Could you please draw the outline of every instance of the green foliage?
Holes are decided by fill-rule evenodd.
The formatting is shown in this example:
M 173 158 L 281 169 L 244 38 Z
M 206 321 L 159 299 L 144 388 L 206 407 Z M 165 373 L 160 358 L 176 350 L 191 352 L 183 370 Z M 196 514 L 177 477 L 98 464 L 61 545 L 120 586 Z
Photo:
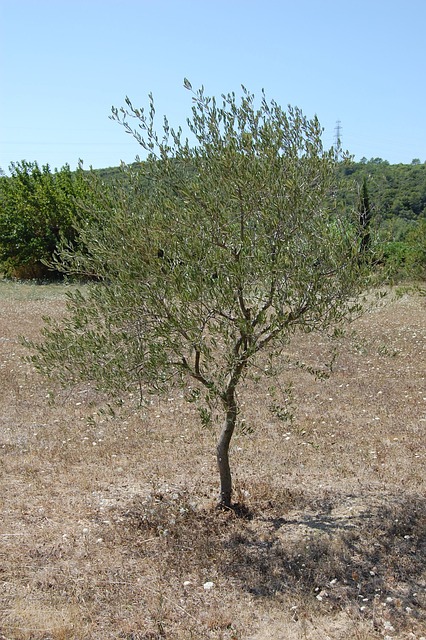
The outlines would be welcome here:
M 404 240 L 386 242 L 383 246 L 383 253 L 384 259 L 389 271 L 389 278 L 395 281 L 403 279 L 424 279 L 426 276 L 426 219 L 420 219 L 419 221 L 411 225 L 409 229 L 404 236 Z
M 375 262 L 387 270 L 389 279 L 393 281 L 423 277 L 425 273 L 424 262 L 425 243 L 422 229 L 426 216 L 426 164 L 422 165 L 418 162 L 414 162 L 410 165 L 391 165 L 379 158 L 368 161 L 364 158 L 360 163 L 341 163 L 339 170 L 341 177 L 338 199 L 342 206 L 351 207 L 357 202 L 360 216 L 360 226 L 363 227 L 363 210 L 368 212 L 368 235 L 364 237 L 364 242 L 368 241 Z M 368 182 L 368 194 L 366 192 Z
M 368 190 L 377 227 L 385 221 L 397 217 L 408 220 L 416 220 L 420 217 L 426 217 L 426 164 L 396 165 L 391 165 L 387 162 L 377 158 L 369 161 L 364 160 L 359 163 L 350 163 L 342 164 L 340 170 L 342 174 L 342 190 L 341 197 L 353 205 L 355 201 L 357 191 L 356 187 L 361 188 L 365 177 L 368 181 Z
M 426 219 L 422 218 L 416 224 L 412 226 L 406 236 L 406 243 L 408 247 L 406 259 L 406 271 L 410 277 L 426 279 Z
M 407 270 L 411 261 L 410 256 L 412 249 L 408 243 L 400 241 L 391 241 L 383 244 L 383 259 L 388 269 L 389 276 L 388 277 L 390 281 L 397 281 L 407 276 Z
M 93 207 L 93 198 L 87 195 L 85 181 L 89 182 L 89 191 L 98 189 L 95 183 L 114 187 L 124 193 L 128 187 L 126 174 L 120 166 L 87 172 L 72 173 L 67 166 L 53 174 L 47 166 L 39 169 L 36 163 L 21 162 L 12 166 L 12 178 L 0 177 L 0 258 L 3 262 L 3 270 L 21 277 L 34 277 L 51 273 L 43 263 L 49 261 L 60 234 L 71 240 L 75 235 L 69 220 L 76 215 L 75 200 L 88 199 L 92 202 L 81 206 L 79 211 L 88 216 Z M 368 199 L 368 231 L 362 241 L 376 256 L 379 261 L 389 258 L 392 269 L 398 261 L 391 247 L 382 247 L 383 243 L 396 242 L 407 242 L 406 237 L 410 235 L 409 245 L 414 241 L 412 233 L 416 228 L 417 221 L 426 217 L 426 165 L 421 165 L 417 160 L 410 165 L 391 165 L 380 158 L 368 160 L 364 158 L 358 163 L 348 161 L 338 164 L 339 175 L 337 207 L 358 208 L 361 231 L 367 220 L 361 209 L 366 194 Z M 138 187 L 140 191 L 153 189 L 148 179 Z M 187 164 L 181 169 L 189 175 L 192 171 Z M 131 168 L 137 171 L 142 163 L 136 162 Z M 402 276 L 406 271 L 405 267 L 396 271 Z M 416 277 L 417 272 L 415 268 L 410 277 Z M 368 194 L 363 193 L 368 183 Z
M 136 109 L 127 98 L 125 108 L 113 110 L 113 115 L 149 154 L 145 162 L 130 167 L 122 166 L 120 179 L 107 183 L 93 175 L 92 189 L 84 202 L 86 213 L 75 228 L 82 246 L 65 243 L 58 257 L 65 273 L 96 274 L 98 280 L 82 292 L 69 295 L 68 318 L 59 324 L 51 321 L 33 359 L 38 368 L 67 384 L 90 380 L 99 388 L 119 395 L 135 387 L 143 393 L 160 391 L 175 383 L 183 385 L 191 399 L 203 403 L 200 415 L 208 423 L 215 400 L 227 416 L 217 451 L 220 469 L 239 414 L 236 387 L 254 365 L 260 366 L 259 354 L 264 351 L 278 355 L 296 331 L 322 331 L 349 317 L 354 309 L 353 299 L 366 282 L 363 262 L 359 260 L 359 232 L 357 215 L 336 209 L 335 194 L 336 167 L 334 150 L 324 150 L 321 141 L 322 130 L 317 119 L 308 120 L 299 109 L 289 107 L 286 113 L 273 101 L 268 103 L 264 95 L 256 108 L 254 96 L 244 89 L 240 101 L 232 92 L 219 100 L 205 96 L 202 89 L 193 95 L 192 118 L 187 122 L 193 145 L 183 138 L 182 130 L 172 130 L 165 118 L 161 134 L 156 130 L 154 101 L 150 95 L 149 110 Z M 230 497 L 230 475 L 225 473 L 223 497 L 226 505 Z M 136 131 L 128 122 L 136 118 Z
M 40 168 L 37 163 L 23 161 L 19 163 L 12 163 L 10 167 L 11 177 L 0 177 L 0 262 L 6 274 L 21 277 L 46 277 L 49 273 L 48 269 L 43 263 L 51 258 L 61 236 L 72 238 L 76 234 L 71 223 L 75 212 L 75 198 L 82 189 L 81 172 L 72 173 L 68 165 L 52 173 L 48 164 Z

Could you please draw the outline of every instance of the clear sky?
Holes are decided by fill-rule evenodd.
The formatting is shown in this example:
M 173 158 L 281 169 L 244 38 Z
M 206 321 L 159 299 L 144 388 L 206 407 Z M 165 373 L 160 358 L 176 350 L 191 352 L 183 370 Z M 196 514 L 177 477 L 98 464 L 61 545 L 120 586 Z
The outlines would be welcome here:
M 191 94 L 183 88 L 183 77 L 188 77 L 195 89 L 203 85 L 208 96 L 239 90 L 241 83 L 258 96 L 262 89 L 284 107 L 288 104 L 300 107 L 307 116 L 317 115 L 324 129 L 324 145 L 333 145 L 338 120 L 341 124 L 342 146 L 355 155 L 355 159 L 380 157 L 392 163 L 410 163 L 414 157 L 426 162 L 426 0 L 210 0 L 0 0 L 0 167 L 6 171 L 11 161 L 29 160 L 59 168 L 67 162 L 74 169 L 81 157 L 85 166 L 106 167 L 132 161 L 141 150 L 121 126 L 109 119 L 111 105 L 121 107 L 127 94 L 135 106 L 146 106 L 148 93 L 153 91 L 160 126 L 165 113 L 173 126 L 184 124 L 191 111 Z

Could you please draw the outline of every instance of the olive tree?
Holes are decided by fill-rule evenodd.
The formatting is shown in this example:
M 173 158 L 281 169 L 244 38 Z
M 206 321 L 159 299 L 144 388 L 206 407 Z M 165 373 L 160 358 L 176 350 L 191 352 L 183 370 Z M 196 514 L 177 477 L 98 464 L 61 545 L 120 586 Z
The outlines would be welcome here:
M 81 216 L 77 231 L 85 250 L 64 245 L 60 256 L 61 268 L 67 272 L 97 275 L 95 281 L 86 289 L 70 296 L 67 317 L 59 323 L 49 322 L 33 358 L 38 368 L 69 384 L 89 380 L 105 391 L 121 394 L 136 386 L 143 393 L 160 392 L 174 384 L 184 385 L 191 400 L 210 406 L 215 400 L 224 417 L 217 443 L 217 460 L 220 478 L 220 505 L 231 506 L 232 488 L 229 451 L 239 412 L 237 389 L 247 375 L 268 356 L 279 355 L 298 330 L 325 332 L 351 314 L 362 283 L 357 219 L 337 210 L 334 201 L 336 169 L 334 149 L 324 150 L 321 139 L 322 130 L 316 117 L 309 119 L 297 108 L 282 109 L 275 101 L 268 102 L 263 92 L 260 102 L 243 87 L 240 98 L 232 93 L 218 99 L 207 97 L 202 89 L 195 92 L 186 79 L 185 86 L 192 94 L 192 116 L 187 120 L 188 132 L 171 128 L 166 118 L 158 129 L 152 95 L 147 110 L 135 108 L 127 97 L 125 107 L 112 110 L 112 118 L 122 124 L 147 153 L 145 161 L 123 168 L 123 179 L 112 186 L 96 182 L 86 203 L 88 218 Z

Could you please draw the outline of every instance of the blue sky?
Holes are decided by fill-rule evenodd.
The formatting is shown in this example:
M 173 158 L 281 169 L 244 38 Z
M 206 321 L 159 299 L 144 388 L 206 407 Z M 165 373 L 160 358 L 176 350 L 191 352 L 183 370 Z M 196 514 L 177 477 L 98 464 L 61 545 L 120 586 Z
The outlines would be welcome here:
M 127 94 L 135 106 L 146 106 L 148 92 L 153 92 L 158 115 L 166 114 L 173 125 L 183 124 L 191 110 L 191 94 L 183 88 L 183 77 L 188 77 L 195 89 L 203 85 L 210 96 L 239 90 L 241 83 L 258 96 L 262 89 L 284 107 L 288 104 L 300 107 L 308 117 L 317 114 L 324 129 L 324 145 L 333 145 L 336 123 L 341 121 L 342 146 L 359 158 L 381 157 L 392 163 L 410 163 L 414 157 L 426 162 L 426 46 L 425 42 L 426 0 L 204 0 L 0 0 L 0 167 L 6 171 L 11 161 L 29 160 L 59 168 L 68 162 L 74 169 L 81 157 L 85 166 L 104 167 L 132 161 L 140 151 L 136 142 L 108 117 L 112 106 L 122 106 Z

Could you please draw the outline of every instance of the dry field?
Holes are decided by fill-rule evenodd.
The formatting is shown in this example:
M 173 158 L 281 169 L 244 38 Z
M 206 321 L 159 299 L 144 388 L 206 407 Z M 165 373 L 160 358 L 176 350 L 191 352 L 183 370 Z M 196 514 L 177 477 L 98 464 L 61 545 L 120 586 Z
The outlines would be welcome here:
M 0 640 L 101 640 L 208 639 L 237 640 L 418 639 L 426 637 L 426 382 L 426 296 L 407 291 L 356 322 L 340 342 L 341 350 L 329 379 L 317 380 L 303 368 L 292 367 L 276 381 L 248 382 L 242 394 L 245 416 L 231 447 L 239 514 L 214 510 L 217 482 L 214 452 L 215 432 L 200 428 L 194 406 L 185 403 L 179 391 L 153 403 L 143 414 L 130 406 L 110 416 L 89 388 L 58 395 L 54 405 L 49 402 L 50 387 L 21 359 L 25 352 L 17 336 L 37 337 L 44 314 L 61 315 L 64 307 L 64 287 L 0 283 L 0 469 L 1 479 L 0 564 Z M 303 336 L 292 347 L 306 363 L 320 366 L 329 345 L 319 337 Z M 290 382 L 294 384 L 292 398 L 287 388 Z

